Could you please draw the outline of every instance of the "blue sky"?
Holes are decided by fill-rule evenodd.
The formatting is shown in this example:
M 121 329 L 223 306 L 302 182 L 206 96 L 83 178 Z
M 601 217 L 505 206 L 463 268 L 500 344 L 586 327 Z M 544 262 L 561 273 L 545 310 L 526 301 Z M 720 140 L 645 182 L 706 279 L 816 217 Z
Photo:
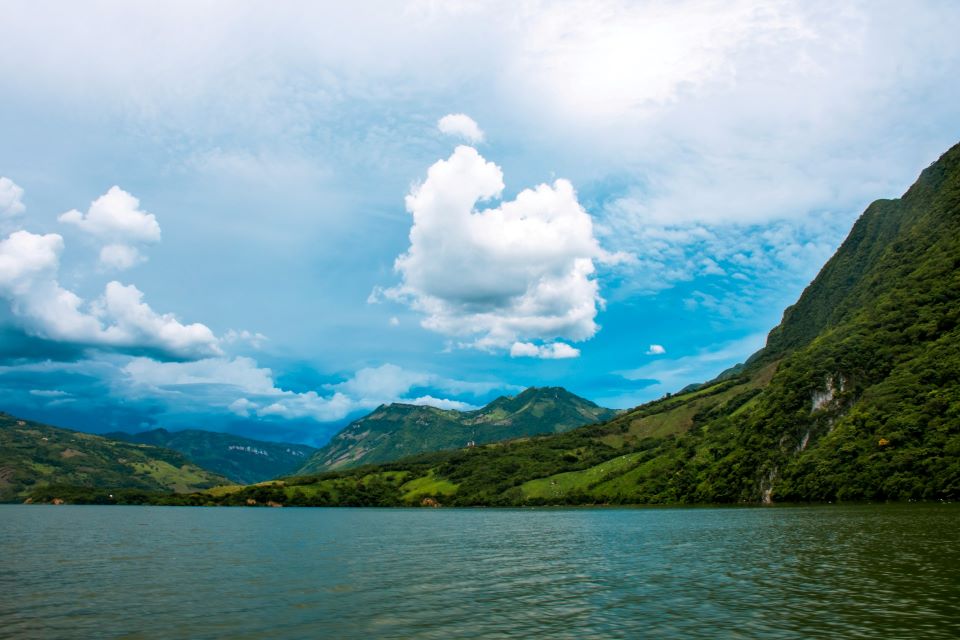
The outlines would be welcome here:
M 955 3 L 679 2 L 377 3 L 356 8 L 309 3 L 6 3 L 0 53 L 0 365 L 0 409 L 93 432 L 194 427 L 321 444 L 346 421 L 391 400 L 467 408 L 532 385 L 561 385 L 609 407 L 628 407 L 709 378 L 750 355 L 834 250 L 870 200 L 900 195 L 923 168 L 960 139 L 960 7 Z

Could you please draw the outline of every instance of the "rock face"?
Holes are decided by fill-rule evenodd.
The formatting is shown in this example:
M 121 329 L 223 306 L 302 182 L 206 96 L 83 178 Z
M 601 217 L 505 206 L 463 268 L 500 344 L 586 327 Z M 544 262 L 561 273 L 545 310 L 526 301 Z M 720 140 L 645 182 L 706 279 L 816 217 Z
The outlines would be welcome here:
M 300 474 L 355 467 L 364 464 L 386 462 L 419 453 L 467 447 L 519 437 L 551 433 L 560 433 L 583 425 L 596 423 L 612 418 L 618 412 L 600 407 L 559 387 L 528 388 L 514 397 L 500 397 L 479 410 L 469 411 L 442 410 L 433 407 L 399 404 L 381 406 L 367 416 L 351 423 L 322 448 L 301 468 Z

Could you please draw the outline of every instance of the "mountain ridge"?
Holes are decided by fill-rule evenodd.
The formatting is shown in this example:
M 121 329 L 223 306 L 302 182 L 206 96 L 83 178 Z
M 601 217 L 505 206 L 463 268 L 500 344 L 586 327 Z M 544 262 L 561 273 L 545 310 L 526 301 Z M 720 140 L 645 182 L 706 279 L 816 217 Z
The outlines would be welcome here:
M 178 451 L 199 466 L 226 477 L 239 484 L 251 484 L 294 473 L 317 449 L 308 445 L 266 441 L 225 433 L 198 429 L 168 430 L 159 428 L 153 430 L 131 433 L 122 431 L 107 433 L 104 437 L 133 443 L 148 444 Z
M 337 434 L 299 470 L 299 474 L 354 467 L 377 462 L 388 462 L 404 456 L 445 449 L 465 447 L 470 443 L 483 444 L 499 440 L 562 431 L 612 417 L 617 412 L 599 406 L 560 387 L 530 387 L 515 396 L 500 396 L 481 408 L 465 411 L 402 403 L 381 405 L 371 413 L 352 422 Z

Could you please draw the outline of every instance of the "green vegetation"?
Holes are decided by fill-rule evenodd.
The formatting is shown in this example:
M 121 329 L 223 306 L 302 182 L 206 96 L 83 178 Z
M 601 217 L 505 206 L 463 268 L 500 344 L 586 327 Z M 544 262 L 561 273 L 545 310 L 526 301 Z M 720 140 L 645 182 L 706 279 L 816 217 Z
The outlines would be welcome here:
M 960 498 L 960 144 L 927 169 L 901 199 L 876 202 L 867 209 L 841 247 L 771 333 L 766 347 L 745 362 L 709 382 L 626 412 L 607 421 L 565 432 L 404 458 L 396 461 L 199 494 L 152 496 L 157 503 L 313 505 L 466 505 L 753 503 L 774 501 L 953 500 Z M 376 452 L 377 419 L 404 426 L 406 419 L 374 414 L 358 428 L 344 431 L 343 440 Z M 426 434 L 441 426 L 425 422 Z M 359 463 L 364 456 L 343 459 Z
M 275 478 L 296 472 L 317 449 L 306 445 L 262 441 L 228 434 L 201 430 L 186 430 L 171 432 L 163 428 L 133 434 L 122 432 L 109 433 L 104 436 L 116 440 L 157 446 L 180 452 L 197 465 L 221 475 L 237 483 L 248 484 Z
M 164 491 L 185 492 L 196 491 L 227 483 L 226 479 L 190 463 L 182 454 L 158 447 L 120 442 L 94 435 L 44 425 L 0 413 L 0 501 L 20 501 L 31 495 L 40 500 L 67 499 L 67 494 L 76 497 L 89 494 L 93 487 L 95 494 L 108 495 L 121 488 L 130 489 L 144 500 L 148 492 Z
M 556 387 L 528 389 L 514 397 L 500 397 L 478 410 L 465 412 L 404 404 L 393 404 L 380 407 L 369 415 L 350 424 L 314 455 L 299 472 L 305 474 L 391 461 L 419 453 L 466 447 L 469 442 L 482 444 L 520 437 L 548 433 L 560 433 L 584 425 L 608 419 L 617 413 Z

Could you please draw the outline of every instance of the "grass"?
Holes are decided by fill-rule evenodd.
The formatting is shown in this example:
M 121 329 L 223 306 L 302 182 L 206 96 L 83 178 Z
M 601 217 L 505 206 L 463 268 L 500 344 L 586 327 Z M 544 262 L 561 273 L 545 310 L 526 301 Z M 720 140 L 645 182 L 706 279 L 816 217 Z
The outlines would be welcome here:
M 187 466 L 177 467 L 165 461 L 159 460 L 153 460 L 148 462 L 135 462 L 131 464 L 136 473 L 146 475 L 163 485 L 178 493 L 194 491 L 209 485 L 209 477 L 200 472 L 199 468 L 192 468 Z
M 432 469 L 428 474 L 405 483 L 400 487 L 404 500 L 409 501 L 414 501 L 421 497 L 432 496 L 444 496 L 453 495 L 458 490 L 458 485 L 445 479 L 435 477 Z
M 643 452 L 622 455 L 581 471 L 567 472 L 539 479 L 529 481 L 521 485 L 521 490 L 525 498 L 557 499 L 574 490 L 586 490 L 590 487 L 612 476 L 623 474 L 637 464 L 644 454 Z

